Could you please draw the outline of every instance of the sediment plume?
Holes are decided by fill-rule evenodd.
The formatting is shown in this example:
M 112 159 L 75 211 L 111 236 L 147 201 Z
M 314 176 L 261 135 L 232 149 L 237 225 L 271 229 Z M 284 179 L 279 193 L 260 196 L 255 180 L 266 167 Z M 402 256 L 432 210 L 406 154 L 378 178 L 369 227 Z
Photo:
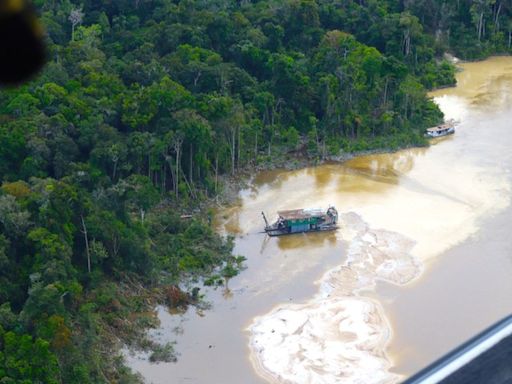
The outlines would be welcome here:
M 421 273 L 421 263 L 410 254 L 415 242 L 400 234 L 382 229 L 372 229 L 355 213 L 347 213 L 340 216 L 341 227 L 340 232 L 348 245 L 346 258 L 343 264 L 327 272 L 321 280 L 319 292 L 310 300 L 301 304 L 286 304 L 276 307 L 269 313 L 255 319 L 249 328 L 251 335 L 250 342 L 253 361 L 261 374 L 276 383 L 328 384 L 333 383 L 396 383 L 404 378 L 388 371 L 392 364 L 385 351 L 392 334 L 391 328 L 387 321 L 380 303 L 364 295 L 364 291 L 373 289 L 378 279 L 399 285 L 407 284 Z

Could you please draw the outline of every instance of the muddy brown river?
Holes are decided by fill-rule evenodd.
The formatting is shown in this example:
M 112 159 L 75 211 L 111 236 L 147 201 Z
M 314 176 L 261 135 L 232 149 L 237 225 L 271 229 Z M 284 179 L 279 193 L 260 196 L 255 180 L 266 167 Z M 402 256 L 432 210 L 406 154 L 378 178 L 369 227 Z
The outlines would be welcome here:
M 462 64 L 457 87 L 431 93 L 447 117 L 460 120 L 456 134 L 433 141 L 430 147 L 362 157 L 340 164 L 330 164 L 293 171 L 272 171 L 255 175 L 248 189 L 241 191 L 238 203 L 218 215 L 219 231 L 236 235 L 235 253 L 247 257 L 247 269 L 229 282 L 229 287 L 203 290 L 212 308 L 202 312 L 192 308 L 182 315 L 169 315 L 164 308 L 158 308 L 162 327 L 150 333 L 156 340 L 177 342 L 178 363 L 151 364 L 143 354 L 128 355 L 127 363 L 150 383 L 224 383 L 396 383 L 418 370 L 492 323 L 512 312 L 512 238 L 510 234 L 512 170 L 512 57 L 496 57 L 482 62 Z M 260 232 L 263 226 L 261 210 L 273 219 L 276 210 L 306 207 L 326 207 L 334 204 L 340 213 L 340 227 L 337 231 L 270 238 Z

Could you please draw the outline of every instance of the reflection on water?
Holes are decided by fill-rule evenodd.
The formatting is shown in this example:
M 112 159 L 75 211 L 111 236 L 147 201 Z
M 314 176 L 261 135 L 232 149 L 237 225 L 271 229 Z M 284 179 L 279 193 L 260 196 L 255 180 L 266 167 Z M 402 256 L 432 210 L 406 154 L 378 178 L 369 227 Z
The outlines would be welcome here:
M 328 246 L 334 246 L 336 242 L 336 236 L 334 232 L 315 232 L 317 233 L 301 234 L 286 236 L 277 237 L 276 239 L 271 239 L 268 237 L 264 237 L 263 242 L 273 241 L 277 241 L 277 245 L 280 250 L 283 251 L 291 250 L 300 248 L 301 250 L 308 249 L 313 249 Z
M 365 173 L 371 173 L 372 176 L 393 178 L 397 180 L 403 174 L 410 171 L 414 165 L 415 158 L 424 154 L 427 150 L 427 148 L 417 148 L 399 152 L 392 154 L 380 154 L 371 156 L 357 157 L 345 163 L 348 168 Z
M 423 340 L 446 342 L 457 340 L 450 333 L 422 335 L 415 327 L 414 313 L 420 313 L 423 324 L 441 326 L 444 312 L 457 319 L 457 311 L 450 312 L 449 304 L 441 311 L 425 311 L 441 300 L 434 295 L 451 296 L 431 288 L 420 289 L 424 278 L 401 287 L 420 273 L 444 262 L 440 255 L 469 238 L 477 242 L 483 224 L 508 207 L 510 200 L 510 170 L 512 166 L 512 135 L 510 124 L 512 111 L 508 110 L 511 95 L 512 59 L 499 57 L 484 62 L 464 64 L 465 70 L 457 74 L 459 87 L 437 91 L 433 95 L 447 116 L 461 121 L 454 136 L 433 141 L 431 147 L 355 158 L 343 164 L 327 164 L 302 170 L 263 172 L 255 176 L 250 187 L 240 193 L 240 203 L 219 213 L 217 218 L 221 231 L 236 234 L 235 253 L 247 257 L 247 270 L 229 282 L 230 298 L 225 301 L 220 290 L 208 292 L 214 306 L 203 319 L 190 312 L 184 315 L 182 335 L 166 334 L 169 339 L 176 340 L 180 358 L 177 364 L 152 365 L 142 360 L 132 359 L 131 365 L 154 383 L 167 383 L 170 376 L 180 383 L 261 383 L 267 381 L 283 382 L 284 376 L 295 382 L 336 382 L 336 367 L 346 359 L 352 377 L 363 378 L 365 368 L 382 382 L 395 381 L 397 376 L 386 371 L 393 364 L 399 373 L 410 373 L 410 368 L 424 365 L 434 358 L 434 350 L 417 351 Z M 262 210 L 272 222 L 278 210 L 311 207 L 327 208 L 332 203 L 346 219 L 348 212 L 354 212 L 369 229 L 367 234 L 355 225 L 343 226 L 336 232 L 268 238 L 263 233 Z M 274 325 L 284 323 L 276 313 L 285 314 L 286 325 L 300 318 L 310 321 L 301 329 L 308 350 L 298 351 L 293 327 L 282 327 L 277 339 Z M 335 276 L 341 276 L 327 301 L 322 295 L 323 288 Z M 512 266 L 492 268 L 493 255 L 485 255 L 490 269 L 511 270 Z M 464 265 L 451 268 L 452 272 L 464 280 Z M 254 366 L 265 378 L 258 377 L 252 370 L 248 355 L 253 356 Z M 391 282 L 373 292 L 373 286 L 383 279 Z M 261 344 L 249 350 L 248 339 L 259 339 Z M 467 260 L 482 256 L 466 248 Z M 503 232 L 500 244 L 510 244 L 509 237 Z M 287 364 L 272 364 L 273 355 Z M 486 298 L 475 294 L 475 306 Z M 408 271 L 407 278 L 401 279 L 399 271 Z M 493 310 L 488 310 L 473 317 L 484 317 Z M 341 267 L 342 276 L 331 272 Z M 407 296 L 408 291 L 419 292 L 416 296 Z M 360 292 L 353 287 L 366 287 Z M 486 300 L 487 309 L 493 300 Z M 252 334 L 246 328 L 252 324 Z M 362 321 L 372 317 L 374 322 Z M 343 348 L 348 341 L 350 349 Z
M 382 154 L 360 157 L 347 161 L 344 165 L 347 175 L 339 175 L 339 188 L 345 191 L 349 189 L 354 192 L 373 189 L 376 183 L 397 185 L 403 176 L 413 168 L 414 164 L 415 158 L 425 152 L 426 148 L 410 149 L 404 152 L 398 152 L 394 154 Z
M 322 188 L 329 184 L 331 181 L 332 173 L 328 172 L 312 172 L 312 176 L 314 177 L 315 182 L 315 186 L 318 188 Z
M 473 115 L 477 112 L 484 113 L 490 113 L 507 109 L 511 105 L 512 91 L 512 62 L 509 57 L 495 57 L 488 60 L 478 62 L 461 64 L 464 71 L 457 73 L 457 87 L 444 89 L 433 92 L 430 94 L 446 109 L 442 110 L 452 118 L 464 120 L 467 115 Z

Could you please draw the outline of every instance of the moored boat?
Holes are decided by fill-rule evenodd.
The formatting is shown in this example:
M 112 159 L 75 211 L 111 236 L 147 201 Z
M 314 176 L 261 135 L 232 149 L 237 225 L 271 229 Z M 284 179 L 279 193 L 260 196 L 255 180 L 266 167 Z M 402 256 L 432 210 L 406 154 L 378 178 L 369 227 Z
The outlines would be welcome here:
M 262 213 L 265 224 L 265 232 L 270 236 L 277 236 L 298 233 L 333 230 L 337 228 L 338 213 L 334 206 L 330 206 L 325 212 L 319 209 L 300 209 L 279 211 L 277 221 L 272 224 L 269 224 L 263 212 Z
M 427 129 L 426 132 L 426 136 L 434 138 L 444 136 L 455 133 L 455 128 L 456 122 L 453 120 L 449 120 L 443 124 L 433 127 Z

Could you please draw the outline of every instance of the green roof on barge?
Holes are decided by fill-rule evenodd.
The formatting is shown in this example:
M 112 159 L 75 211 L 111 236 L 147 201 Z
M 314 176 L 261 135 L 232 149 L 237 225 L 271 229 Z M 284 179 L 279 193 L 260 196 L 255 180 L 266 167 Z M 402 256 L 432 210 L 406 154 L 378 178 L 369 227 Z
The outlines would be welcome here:
M 332 230 L 337 228 L 338 213 L 334 207 L 329 207 L 327 211 L 325 212 L 320 209 L 299 209 L 282 211 L 278 211 L 278 220 L 270 226 L 263 212 L 262 213 L 266 225 L 265 228 L 265 232 L 271 236 L 276 236 L 295 233 L 318 231 Z

